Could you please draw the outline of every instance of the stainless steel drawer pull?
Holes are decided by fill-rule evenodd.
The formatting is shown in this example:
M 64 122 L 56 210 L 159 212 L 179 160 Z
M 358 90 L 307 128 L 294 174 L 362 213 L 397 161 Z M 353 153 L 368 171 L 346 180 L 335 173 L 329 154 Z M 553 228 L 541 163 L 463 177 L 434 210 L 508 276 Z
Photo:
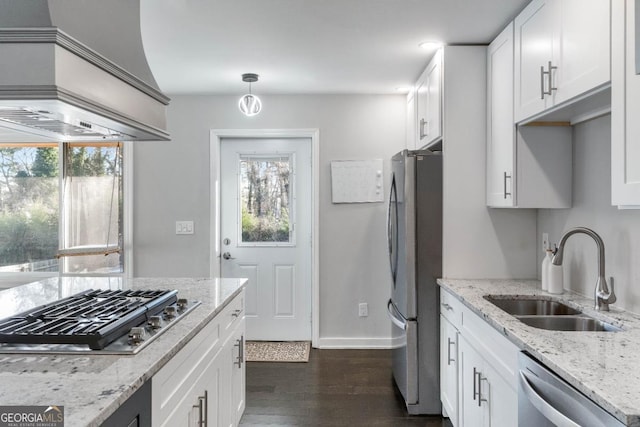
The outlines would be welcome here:
M 453 307 L 447 303 L 441 303 L 442 307 L 446 309 L 448 311 L 453 311 Z
M 234 317 L 239 317 L 242 312 L 242 309 L 237 309 L 235 310 L 230 314 Z
M 448 348 L 447 363 L 448 367 L 451 363 L 451 362 L 455 362 L 455 359 L 451 358 L 451 345 L 456 343 L 454 342 L 456 341 L 449 339 L 451 338 L 447 337 L 448 341 Z

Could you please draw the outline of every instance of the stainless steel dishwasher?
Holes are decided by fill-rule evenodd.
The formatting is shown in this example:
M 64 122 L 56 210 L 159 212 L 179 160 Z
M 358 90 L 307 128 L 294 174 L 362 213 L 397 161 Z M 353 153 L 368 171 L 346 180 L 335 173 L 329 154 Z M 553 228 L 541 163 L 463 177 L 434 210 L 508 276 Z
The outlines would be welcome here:
M 545 427 L 549 426 L 570 427 L 582 427 L 625 426 L 621 422 L 566 382 L 531 356 L 523 352 L 519 356 L 518 409 L 518 427 Z

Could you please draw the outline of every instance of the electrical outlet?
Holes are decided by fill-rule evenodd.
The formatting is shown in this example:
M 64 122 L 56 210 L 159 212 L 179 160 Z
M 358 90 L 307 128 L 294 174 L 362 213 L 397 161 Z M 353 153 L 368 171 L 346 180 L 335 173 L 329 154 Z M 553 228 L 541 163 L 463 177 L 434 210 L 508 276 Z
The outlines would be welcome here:
M 545 251 L 551 248 L 550 247 L 549 237 L 548 233 L 542 233 L 542 250 Z
M 176 221 L 176 234 L 194 234 L 194 222 L 192 221 Z
M 366 303 L 360 303 L 359 306 L 359 316 L 362 317 L 367 317 L 368 315 L 368 304 Z

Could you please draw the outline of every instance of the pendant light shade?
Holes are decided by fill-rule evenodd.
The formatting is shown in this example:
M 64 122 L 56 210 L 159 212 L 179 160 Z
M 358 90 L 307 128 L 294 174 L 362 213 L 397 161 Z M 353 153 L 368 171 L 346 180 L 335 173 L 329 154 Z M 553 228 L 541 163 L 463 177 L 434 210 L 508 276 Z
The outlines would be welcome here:
M 256 96 L 251 93 L 251 83 L 258 81 L 258 75 L 252 73 L 242 74 L 242 80 L 249 83 L 249 94 L 246 94 L 240 98 L 239 103 L 239 108 L 241 112 L 247 116 L 254 116 L 258 114 L 261 110 L 262 106 L 260 99 Z

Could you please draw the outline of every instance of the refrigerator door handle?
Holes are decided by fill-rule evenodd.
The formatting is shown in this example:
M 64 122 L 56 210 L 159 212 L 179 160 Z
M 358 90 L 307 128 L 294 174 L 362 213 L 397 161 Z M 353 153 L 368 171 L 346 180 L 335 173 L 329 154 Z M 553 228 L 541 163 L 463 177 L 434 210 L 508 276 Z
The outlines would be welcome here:
M 389 195 L 387 215 L 387 228 L 388 248 L 391 272 L 393 281 L 394 288 L 395 288 L 398 265 L 398 252 L 397 229 L 398 214 L 397 209 L 397 194 L 395 176 L 392 176 L 392 180 Z
M 388 311 L 388 315 L 394 325 L 395 325 L 404 331 L 406 331 L 407 327 L 407 324 L 405 319 L 401 319 L 397 317 L 397 315 L 401 317 L 402 317 L 400 313 L 398 313 L 391 299 L 390 298 L 387 305 Z

